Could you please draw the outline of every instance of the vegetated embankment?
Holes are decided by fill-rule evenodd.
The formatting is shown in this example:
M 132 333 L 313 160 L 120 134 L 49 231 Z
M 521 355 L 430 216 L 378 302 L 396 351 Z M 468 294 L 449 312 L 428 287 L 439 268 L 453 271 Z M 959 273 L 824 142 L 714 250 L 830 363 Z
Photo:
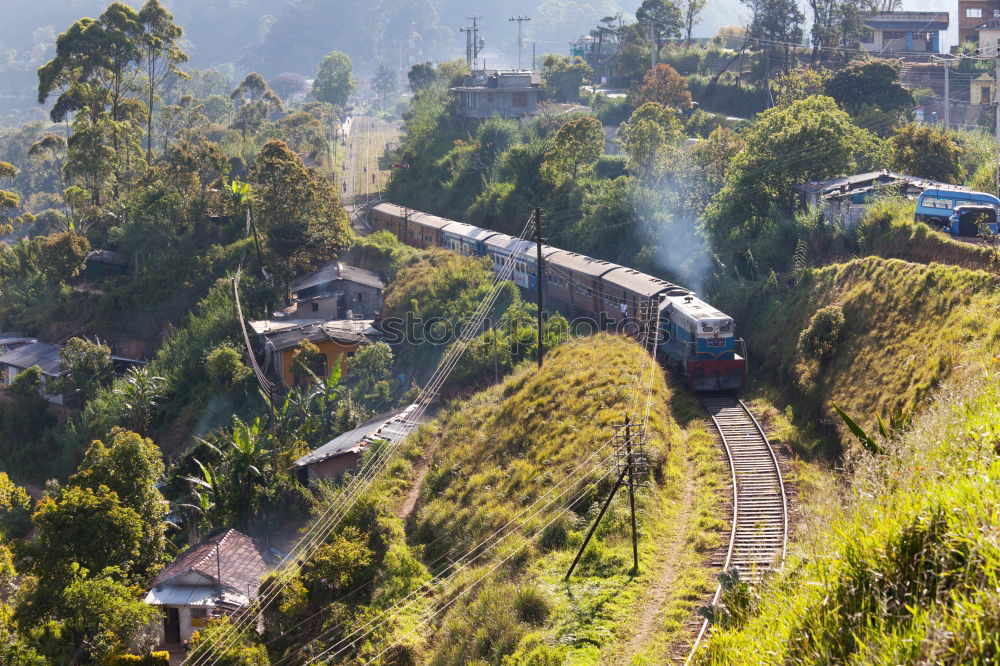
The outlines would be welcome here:
M 756 592 L 736 586 L 724 594 L 728 620 L 716 626 L 699 662 L 712 664 L 945 663 L 993 663 L 999 654 L 1000 552 L 996 538 L 1000 525 L 997 513 L 1000 437 L 995 425 L 1000 415 L 1000 364 L 995 359 L 1000 332 L 998 279 L 988 272 L 870 257 L 802 272 L 795 284 L 760 286 L 738 311 L 758 366 L 770 381 L 785 386 L 799 417 L 820 417 L 839 424 L 830 407 L 835 403 L 854 416 L 867 432 L 869 444 L 849 447 L 841 460 L 843 485 L 809 497 L 811 514 L 793 542 L 785 569 Z M 876 416 L 894 413 L 905 415 L 879 425 Z
M 472 552 L 482 556 L 462 568 L 435 597 L 432 607 L 441 612 L 427 633 L 426 658 L 432 664 L 610 663 L 628 656 L 636 663 L 662 663 L 668 643 L 679 635 L 698 602 L 714 587 L 713 572 L 705 565 L 706 553 L 718 546 L 726 528 L 724 471 L 713 441 L 699 421 L 682 430 L 673 414 L 687 421 L 697 412 L 689 396 L 672 394 L 661 369 L 634 341 L 603 334 L 564 343 L 548 353 L 542 371 L 526 364 L 496 386 L 449 406 L 432 429 L 422 431 L 423 447 L 435 450 L 412 524 L 414 541 L 423 545 L 423 559 L 432 573 Z M 568 584 L 562 578 L 615 480 L 613 432 L 628 414 L 645 430 L 645 448 L 650 456 L 649 486 L 637 491 L 640 572 L 633 574 L 628 493 L 624 487 L 613 502 Z
M 875 425 L 875 415 L 912 414 L 930 399 L 931 392 L 956 370 L 986 353 L 987 347 L 1000 339 L 1000 294 L 995 293 L 999 278 L 988 273 L 939 264 L 927 265 L 870 257 L 802 272 L 793 286 L 785 287 L 773 282 L 758 286 L 740 302 L 720 304 L 734 312 L 750 345 L 753 364 L 775 383 L 787 387 L 802 416 L 838 420 L 830 407 L 835 403 L 864 424 Z

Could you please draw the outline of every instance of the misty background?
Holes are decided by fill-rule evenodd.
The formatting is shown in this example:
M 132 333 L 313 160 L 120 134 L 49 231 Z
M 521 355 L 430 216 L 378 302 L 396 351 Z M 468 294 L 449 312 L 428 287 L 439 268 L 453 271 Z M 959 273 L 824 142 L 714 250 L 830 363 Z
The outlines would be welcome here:
M 353 59 L 359 80 L 369 76 L 382 61 L 404 74 L 411 63 L 463 57 L 464 37 L 458 28 L 468 24 L 467 14 L 480 14 L 479 25 L 487 46 L 481 56 L 490 67 L 510 67 L 516 62 L 516 25 L 508 20 L 511 15 L 522 14 L 532 19 L 524 24 L 525 60 L 529 60 L 533 44 L 537 54 L 552 53 L 567 54 L 570 41 L 592 29 L 602 17 L 621 13 L 624 21 L 632 21 L 640 0 L 508 0 L 501 11 L 495 3 L 476 0 L 162 0 L 184 30 L 184 48 L 190 56 L 190 67 L 200 69 L 215 68 L 233 80 L 254 69 L 269 78 L 287 71 L 313 78 L 318 61 L 332 49 L 344 51 Z M 43 119 L 43 110 L 35 104 L 36 70 L 53 56 L 56 36 L 81 16 L 98 16 L 111 0 L 2 0 L 5 20 L 0 25 L 0 116 L 21 112 Z M 743 24 L 748 14 L 739 0 L 709 0 L 693 35 L 697 37 L 711 37 L 721 25 Z M 955 11 L 956 0 L 906 0 L 904 9 Z M 955 16 L 944 48 L 956 40 Z M 130 3 L 138 9 L 143 0 Z

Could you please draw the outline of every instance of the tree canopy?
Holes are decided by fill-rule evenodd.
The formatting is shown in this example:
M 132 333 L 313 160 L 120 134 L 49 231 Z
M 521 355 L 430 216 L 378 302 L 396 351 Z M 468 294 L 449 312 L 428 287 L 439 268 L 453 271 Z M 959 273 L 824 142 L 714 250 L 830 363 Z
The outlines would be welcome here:
M 312 94 L 319 101 L 328 103 L 336 107 L 344 107 L 355 86 L 353 75 L 353 64 L 349 56 L 339 51 L 332 51 L 323 58 L 319 65 L 314 81 Z

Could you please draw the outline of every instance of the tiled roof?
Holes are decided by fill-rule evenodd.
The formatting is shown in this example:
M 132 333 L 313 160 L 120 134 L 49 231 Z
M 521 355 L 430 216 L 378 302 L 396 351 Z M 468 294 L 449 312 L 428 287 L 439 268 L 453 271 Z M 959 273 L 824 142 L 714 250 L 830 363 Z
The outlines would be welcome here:
M 246 594 L 248 589 L 256 589 L 262 576 L 280 560 L 280 555 L 261 542 L 233 529 L 221 531 L 189 548 L 155 577 L 150 586 L 154 588 L 164 584 L 176 577 L 191 572 L 195 572 L 240 594 Z

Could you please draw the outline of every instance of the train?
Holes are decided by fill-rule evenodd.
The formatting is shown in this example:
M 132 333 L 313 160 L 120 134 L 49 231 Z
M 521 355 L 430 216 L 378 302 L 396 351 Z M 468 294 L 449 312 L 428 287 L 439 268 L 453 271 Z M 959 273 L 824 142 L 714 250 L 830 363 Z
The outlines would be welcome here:
M 679 370 L 688 386 L 695 391 L 739 391 L 745 384 L 747 370 L 746 349 L 743 340 L 736 337 L 733 319 L 697 297 L 692 291 L 634 269 L 542 244 L 542 294 L 545 302 L 574 320 L 591 321 L 598 330 L 647 331 L 658 321 L 656 341 L 657 355 Z M 534 293 L 537 288 L 537 248 L 534 242 L 390 203 L 381 203 L 370 209 L 368 218 L 373 229 L 388 231 L 406 244 L 419 248 L 444 248 L 464 255 L 490 258 L 495 274 L 509 269 L 511 280 L 525 291 Z

